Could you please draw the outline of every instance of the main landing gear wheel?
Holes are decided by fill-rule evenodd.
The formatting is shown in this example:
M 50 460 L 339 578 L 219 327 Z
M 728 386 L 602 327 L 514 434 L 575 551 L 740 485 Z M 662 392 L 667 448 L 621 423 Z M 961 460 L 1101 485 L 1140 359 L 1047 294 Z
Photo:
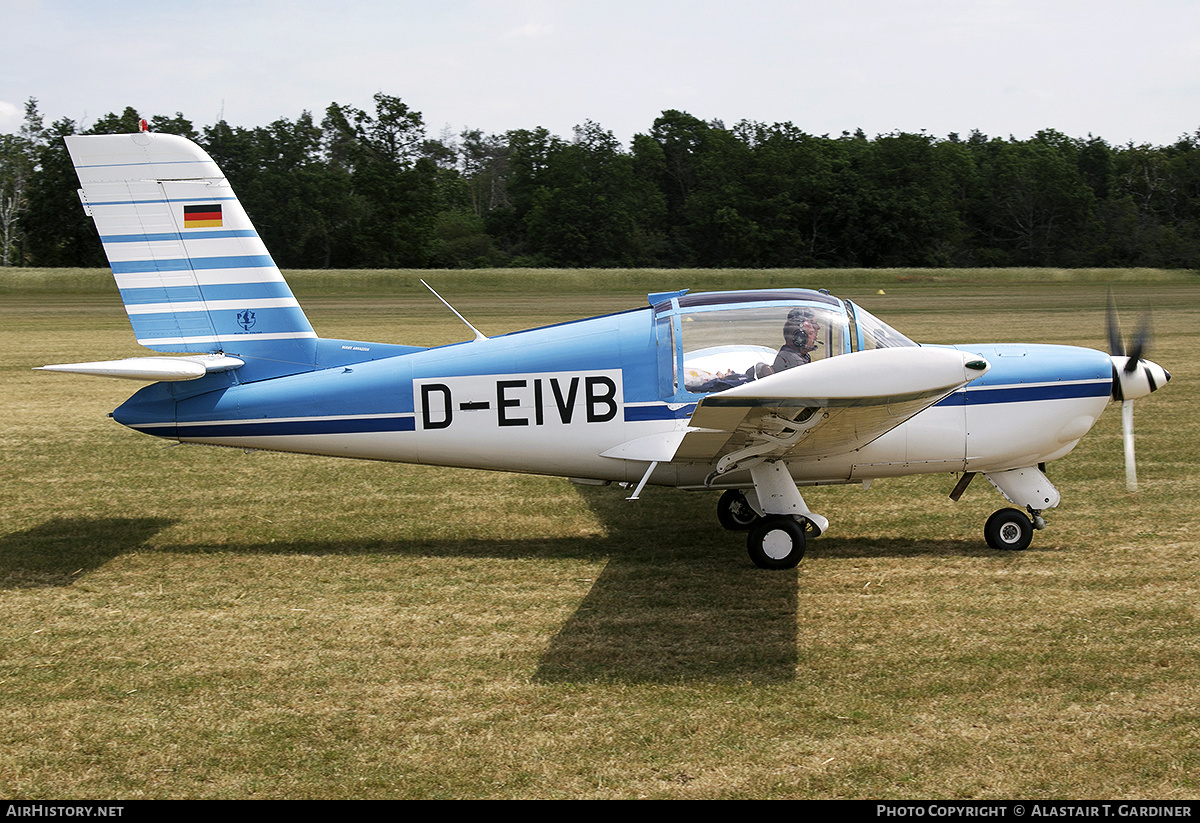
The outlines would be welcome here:
M 763 518 L 751 528 L 747 543 L 749 556 L 756 566 L 760 568 L 780 570 L 794 568 L 801 560 L 805 552 L 806 540 L 804 525 L 792 516 L 782 515 L 772 515 Z
M 735 531 L 744 531 L 750 529 L 760 518 L 748 502 L 743 492 L 737 489 L 729 489 L 723 493 L 718 503 L 717 513 L 719 522 L 725 529 Z
M 1024 550 L 1029 546 L 1033 535 L 1034 525 L 1032 521 L 1025 513 L 1013 508 L 1005 508 L 997 511 L 990 516 L 985 525 L 984 532 L 987 543 L 991 548 L 999 550 Z

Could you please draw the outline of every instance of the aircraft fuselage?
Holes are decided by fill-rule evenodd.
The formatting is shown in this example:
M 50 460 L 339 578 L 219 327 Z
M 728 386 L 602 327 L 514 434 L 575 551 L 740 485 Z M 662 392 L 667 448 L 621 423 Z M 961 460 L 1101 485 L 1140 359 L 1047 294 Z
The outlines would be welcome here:
M 470 342 L 349 363 L 242 385 L 231 375 L 214 375 L 186 384 L 158 384 L 143 389 L 113 414 L 119 422 L 145 433 L 185 442 L 279 451 L 633 482 L 642 477 L 646 463 L 600 456 L 612 447 L 643 437 L 684 428 L 700 394 L 677 389 L 664 398 L 653 308 L 638 310 Z M 1072 346 L 957 345 L 992 364 L 990 372 L 856 452 L 787 464 L 799 484 L 859 482 L 868 479 L 928 472 L 994 471 L 1053 460 L 1069 452 L 1094 423 L 1111 397 L 1111 358 L 1100 352 Z M 699 488 L 713 465 L 680 463 L 658 467 L 651 483 Z M 717 486 L 750 484 L 744 471 L 721 479 Z M 362 356 L 370 356 L 372 344 L 355 344 Z

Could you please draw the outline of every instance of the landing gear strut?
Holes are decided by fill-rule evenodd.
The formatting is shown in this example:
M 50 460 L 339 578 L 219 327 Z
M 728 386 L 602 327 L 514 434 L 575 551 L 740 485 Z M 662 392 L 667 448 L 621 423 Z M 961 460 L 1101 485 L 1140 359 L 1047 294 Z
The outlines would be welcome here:
M 1030 545 L 1034 530 L 1045 528 L 1045 522 L 1040 514 L 1046 509 L 1056 507 L 1060 501 L 1060 494 L 1044 473 L 1044 463 L 1039 465 L 984 474 L 1009 502 L 1025 508 L 1029 515 L 1018 509 L 1006 508 L 995 512 L 986 522 L 984 532 L 986 542 L 991 548 L 999 550 L 1024 550 Z
M 795 567 L 804 555 L 807 539 L 817 537 L 828 528 L 828 519 L 809 510 L 783 461 L 759 461 L 749 467 L 754 488 L 748 491 L 732 489 L 723 493 L 718 506 L 718 518 L 725 528 L 733 530 L 749 530 L 747 545 L 749 556 L 757 567 L 767 569 L 787 569 Z

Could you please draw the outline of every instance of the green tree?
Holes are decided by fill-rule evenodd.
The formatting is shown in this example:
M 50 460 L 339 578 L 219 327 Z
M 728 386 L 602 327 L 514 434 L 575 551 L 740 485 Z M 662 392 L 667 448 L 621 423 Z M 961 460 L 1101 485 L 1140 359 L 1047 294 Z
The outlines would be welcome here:
M 524 223 L 530 249 L 536 258 L 550 265 L 573 266 L 629 266 L 643 264 L 652 256 L 656 237 L 644 227 L 652 224 L 662 207 L 661 199 L 650 183 L 636 179 L 632 157 L 623 150 L 611 132 L 589 120 L 576 128 L 573 141 L 569 143 L 558 141 L 549 147 L 531 193 Z
M 0 135 L 0 266 L 6 267 L 23 262 L 23 235 L 21 219 L 28 206 L 28 187 L 37 167 L 37 157 L 45 142 L 45 130 L 42 117 L 38 110 L 36 98 L 31 98 L 26 102 L 24 119 L 18 133 L 14 135 Z
M 461 134 L 460 159 L 463 177 L 467 181 L 471 207 L 478 218 L 491 210 L 511 207 L 507 190 L 509 147 L 502 135 L 485 135 L 479 129 L 466 129 Z
M 880 136 L 873 141 L 857 141 L 859 148 L 852 161 L 856 218 L 848 228 L 847 242 L 853 250 L 855 265 L 891 266 L 908 265 L 927 266 L 946 265 L 954 249 L 961 245 L 964 228 L 955 199 L 957 169 L 946 161 L 963 159 L 947 151 L 939 151 L 939 143 L 929 135 L 898 132 Z
M 695 205 L 692 198 L 700 184 L 708 179 L 705 174 L 705 158 L 711 147 L 711 128 L 707 123 L 688 113 L 677 110 L 665 110 L 654 122 L 646 140 L 635 139 L 634 150 L 642 179 L 651 181 L 662 195 L 665 209 L 663 235 L 662 263 L 669 265 L 693 265 L 699 259 L 695 241 L 705 239 L 704 234 L 693 230 Z
M 987 263 L 1000 265 L 1078 265 L 1088 262 L 1088 251 L 1083 243 L 1094 216 L 1095 195 L 1078 168 L 1076 143 L 1056 132 L 1044 131 L 1027 141 L 991 141 L 978 147 L 977 160 L 985 193 L 978 203 L 974 218 Z
M 422 117 L 396 97 L 378 93 L 374 98 L 376 109 L 374 115 L 347 106 L 330 105 L 323 123 L 326 151 L 335 175 L 344 174 L 353 201 L 354 226 L 351 228 L 354 263 L 335 263 L 380 268 L 426 266 L 432 254 L 437 216 L 437 164 L 420 152 L 426 143 Z
M 82 133 L 86 134 L 115 134 L 132 133 L 140 131 L 141 118 L 136 109 L 127 106 L 120 115 L 109 113 L 101 117 L 90 127 Z
M 77 133 L 75 122 L 64 118 L 53 123 L 45 132 L 45 140 L 36 153 L 36 168 L 28 186 L 28 208 L 21 217 L 21 225 L 25 238 L 27 256 L 31 265 L 57 267 L 98 267 L 107 265 L 93 222 L 86 216 L 76 193 L 80 185 L 63 138 Z
M 321 267 L 332 257 L 335 228 L 330 225 L 332 215 L 337 213 L 337 190 L 322 159 L 322 130 L 315 125 L 310 112 L 304 112 L 294 121 L 280 119 L 267 126 L 250 129 L 232 128 L 223 121 L 206 130 L 201 142 L 225 172 L 257 230 L 278 264 L 283 267 Z

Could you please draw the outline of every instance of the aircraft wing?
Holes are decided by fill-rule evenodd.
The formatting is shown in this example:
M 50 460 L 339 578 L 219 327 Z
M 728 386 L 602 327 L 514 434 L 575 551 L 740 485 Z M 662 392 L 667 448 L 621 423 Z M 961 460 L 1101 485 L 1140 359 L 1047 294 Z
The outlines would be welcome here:
M 716 474 L 730 472 L 749 459 L 816 458 L 849 452 L 861 448 L 984 373 L 990 366 L 976 355 L 943 348 L 902 347 L 857 352 L 804 365 L 704 397 L 698 404 L 687 428 L 656 444 L 656 458 L 679 462 L 718 462 Z M 642 448 L 631 448 L 621 456 L 631 457 Z

